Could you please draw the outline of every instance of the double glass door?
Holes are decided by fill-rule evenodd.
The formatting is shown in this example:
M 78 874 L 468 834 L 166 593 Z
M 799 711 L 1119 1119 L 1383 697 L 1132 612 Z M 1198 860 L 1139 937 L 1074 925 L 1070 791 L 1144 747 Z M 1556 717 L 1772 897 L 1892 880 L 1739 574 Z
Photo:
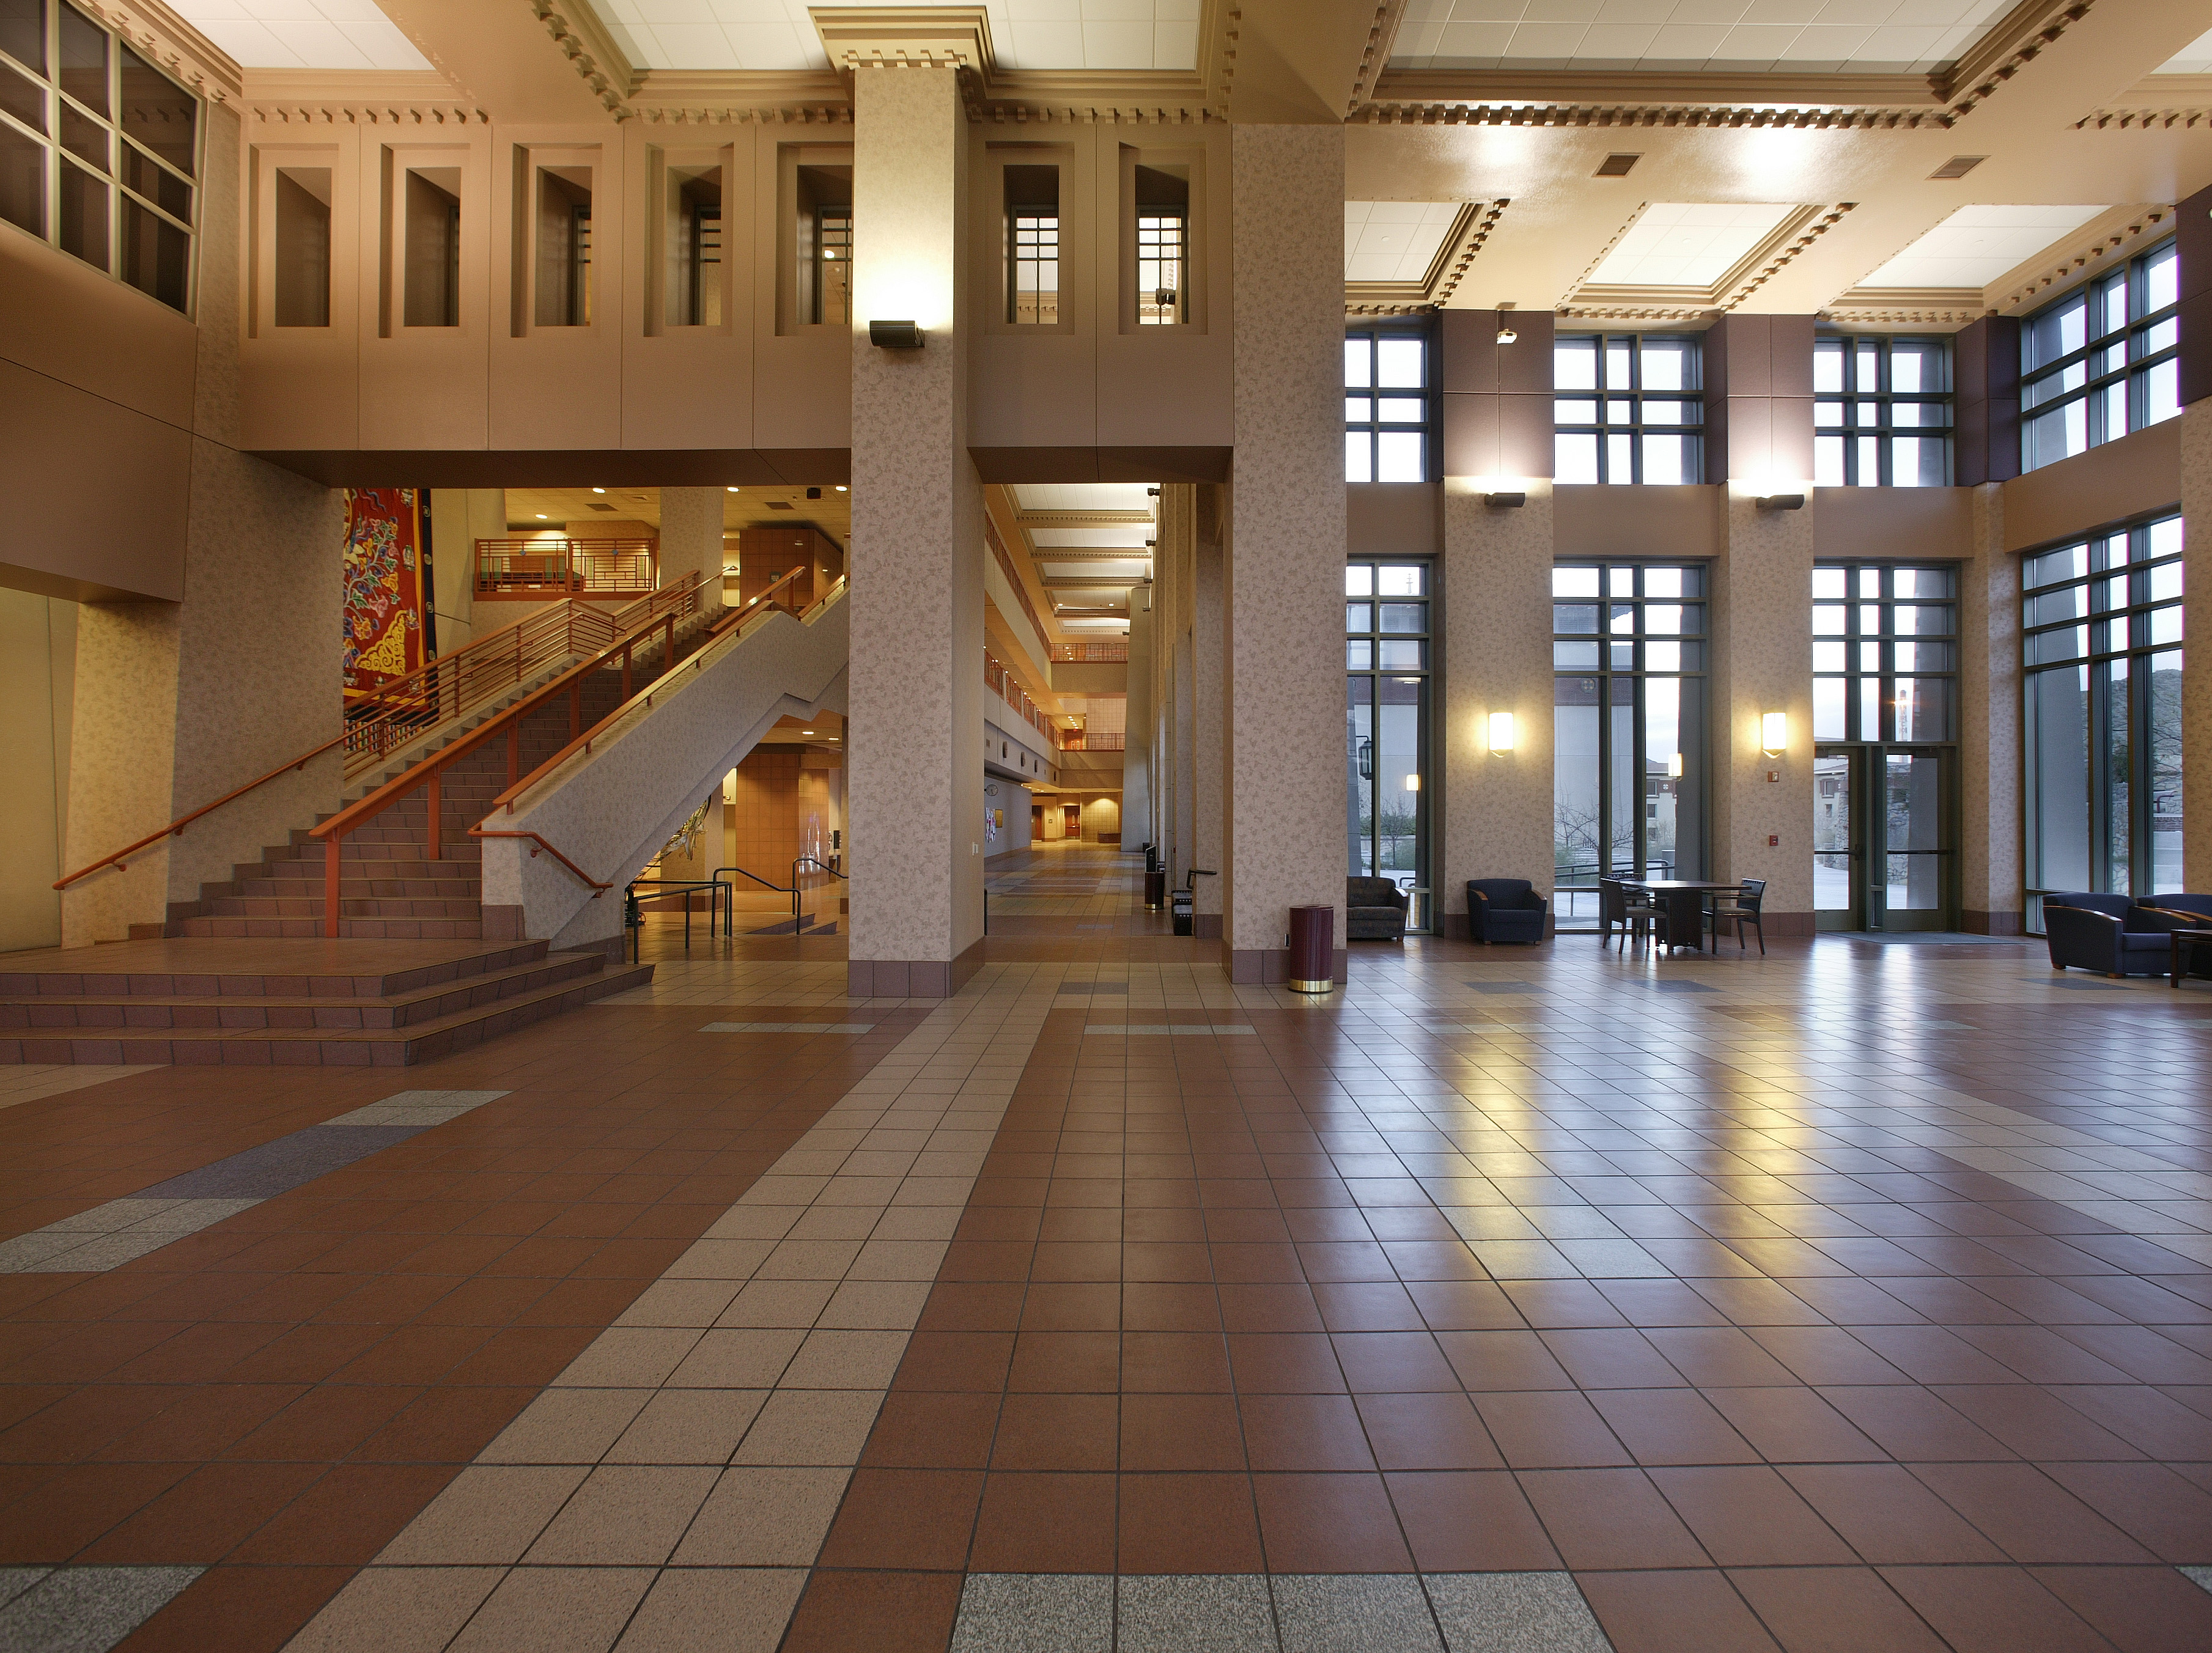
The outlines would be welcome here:
M 1954 927 L 1948 751 L 1850 745 L 1818 747 L 1814 759 L 1814 878 L 1817 928 L 1823 931 L 1941 931 Z

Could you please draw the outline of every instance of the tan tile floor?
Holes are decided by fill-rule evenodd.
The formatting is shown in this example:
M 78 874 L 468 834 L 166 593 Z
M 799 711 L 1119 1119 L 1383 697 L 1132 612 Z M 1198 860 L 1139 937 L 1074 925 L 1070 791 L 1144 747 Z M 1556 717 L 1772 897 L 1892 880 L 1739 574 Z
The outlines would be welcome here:
M 0 1280 L 0 1568 L 63 1566 L 50 1580 L 205 1566 L 125 1647 L 347 1648 L 1567 1649 L 2198 1649 L 2212 1637 L 2212 991 L 2052 975 L 2039 944 L 1888 946 L 1834 938 L 1668 961 L 1602 953 L 1594 937 L 1507 951 L 1428 942 L 1354 949 L 1351 988 L 1319 1001 L 1225 982 L 1212 951 L 1131 912 L 1132 860 L 1082 848 L 1043 850 L 994 880 L 992 964 L 951 1002 L 852 1001 L 820 939 L 675 950 L 650 988 L 419 1071 L 410 1084 L 512 1094 L 107 1274 Z M 0 1239 L 378 1099 L 373 1077 L 190 1075 L 163 1069 L 0 1111 Z M 868 1033 L 702 1033 L 708 1022 L 868 1024 Z

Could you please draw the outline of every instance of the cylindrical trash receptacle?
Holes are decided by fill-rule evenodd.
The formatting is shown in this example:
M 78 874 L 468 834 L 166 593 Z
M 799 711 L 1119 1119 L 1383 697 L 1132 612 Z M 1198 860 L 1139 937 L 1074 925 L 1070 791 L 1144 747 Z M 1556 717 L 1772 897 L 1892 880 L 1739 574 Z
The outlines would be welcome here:
M 1145 898 L 1146 911 L 1158 912 L 1165 905 L 1167 876 L 1165 869 L 1148 870 L 1145 876 Z
M 1294 992 L 1324 994 L 1334 988 L 1334 907 L 1323 905 L 1290 908 L 1290 939 L 1287 986 Z

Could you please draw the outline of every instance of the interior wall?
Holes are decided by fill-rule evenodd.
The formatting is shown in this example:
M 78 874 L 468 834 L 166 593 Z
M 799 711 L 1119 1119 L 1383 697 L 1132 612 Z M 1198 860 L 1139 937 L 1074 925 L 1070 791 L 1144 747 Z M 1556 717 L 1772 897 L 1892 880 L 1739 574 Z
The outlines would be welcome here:
M 52 884 L 66 869 L 59 861 L 65 838 L 77 605 L 69 601 L 0 588 L 0 773 L 9 779 L 0 795 L 0 952 L 60 945 L 63 901 Z

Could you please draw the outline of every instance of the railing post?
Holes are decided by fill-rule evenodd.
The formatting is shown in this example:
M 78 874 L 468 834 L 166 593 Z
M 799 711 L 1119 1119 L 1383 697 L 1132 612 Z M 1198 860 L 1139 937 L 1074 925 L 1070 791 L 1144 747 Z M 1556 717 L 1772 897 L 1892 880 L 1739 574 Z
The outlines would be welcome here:
M 626 638 L 623 644 L 622 661 L 622 697 L 625 705 L 632 696 L 632 641 Z
M 340 835 L 333 833 L 325 841 L 325 913 L 324 933 L 327 939 L 338 939 L 341 934 L 341 884 L 342 845 Z
M 511 788 L 519 779 L 520 719 L 517 717 L 509 720 L 507 740 L 507 786 Z
M 570 735 L 571 742 L 580 737 L 582 732 L 583 704 L 583 679 L 580 677 L 572 690 Z
M 442 769 L 435 769 L 430 776 L 426 786 L 428 805 L 428 830 L 426 842 L 426 860 L 434 863 L 441 860 Z

